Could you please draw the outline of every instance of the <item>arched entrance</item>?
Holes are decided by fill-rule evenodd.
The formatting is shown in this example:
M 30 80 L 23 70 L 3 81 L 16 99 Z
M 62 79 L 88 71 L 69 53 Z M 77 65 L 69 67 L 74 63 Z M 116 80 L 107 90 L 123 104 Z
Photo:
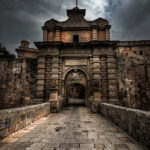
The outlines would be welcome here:
M 73 69 L 71 70 L 66 74 L 65 79 L 64 94 L 65 96 L 66 104 L 75 103 L 82 103 L 87 104 L 87 92 L 88 88 L 87 79 L 86 73 L 79 69 Z

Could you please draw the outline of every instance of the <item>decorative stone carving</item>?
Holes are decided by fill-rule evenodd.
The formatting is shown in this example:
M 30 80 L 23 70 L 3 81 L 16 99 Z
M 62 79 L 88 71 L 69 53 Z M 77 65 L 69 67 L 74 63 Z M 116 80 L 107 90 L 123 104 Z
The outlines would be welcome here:
M 78 70 L 74 70 L 70 72 L 69 73 L 66 78 L 66 81 L 77 81 L 75 80 L 81 81 L 85 81 L 86 80 L 86 76 L 85 75 L 82 71 Z
M 54 19 L 50 19 L 52 20 L 48 20 L 45 24 L 45 26 L 54 27 L 56 25 L 57 21 Z
M 104 19 L 100 18 L 97 19 L 97 23 L 100 27 L 104 27 L 105 25 L 109 25 L 108 21 Z

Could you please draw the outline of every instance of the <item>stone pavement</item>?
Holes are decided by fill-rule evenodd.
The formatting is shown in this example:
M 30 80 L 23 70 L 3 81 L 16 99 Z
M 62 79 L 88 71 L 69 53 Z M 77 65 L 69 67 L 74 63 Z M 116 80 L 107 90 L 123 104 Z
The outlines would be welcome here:
M 70 105 L 84 105 L 85 104 L 85 100 L 83 99 L 81 99 L 77 98 L 79 99 L 75 98 L 77 99 L 73 98 L 69 98 L 68 103 Z
M 25 128 L 3 140 L 0 144 L 0 150 L 80 150 L 137 150 L 144 150 L 146 149 L 136 142 L 117 127 L 111 123 L 111 122 L 100 116 L 100 114 L 95 114 L 90 111 L 91 110 L 82 106 L 69 106 L 60 112 L 56 114 L 51 114 L 45 117 L 44 117 Z

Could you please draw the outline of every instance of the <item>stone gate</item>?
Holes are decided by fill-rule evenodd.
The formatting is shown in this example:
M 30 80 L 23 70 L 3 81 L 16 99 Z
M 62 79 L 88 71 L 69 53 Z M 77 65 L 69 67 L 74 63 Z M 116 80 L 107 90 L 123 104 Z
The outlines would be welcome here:
M 59 110 L 62 106 L 66 105 L 69 97 L 77 96 L 85 99 L 86 106 L 90 106 L 95 112 L 98 108 L 99 103 L 104 102 L 115 104 L 119 104 L 122 102 L 117 98 L 121 98 L 125 92 L 123 93 L 124 88 L 123 84 L 126 84 L 126 80 L 125 82 L 121 80 L 121 76 L 123 76 L 120 65 L 127 65 L 124 63 L 126 59 L 125 56 L 129 56 L 131 58 L 130 62 L 132 65 L 132 57 L 136 55 L 137 63 L 140 57 L 141 61 L 145 57 L 149 55 L 148 51 L 150 43 L 149 41 L 144 41 L 136 42 L 132 41 L 130 42 L 110 41 L 110 32 L 111 26 L 106 19 L 101 18 L 91 21 L 85 19 L 86 10 L 76 7 L 70 10 L 67 10 L 67 14 L 68 18 L 66 21 L 60 21 L 53 19 L 47 20 L 42 28 L 43 32 L 43 42 L 35 42 L 35 44 L 38 49 L 33 49 L 29 48 L 29 43 L 26 41 L 22 41 L 17 51 L 19 59 L 35 59 L 37 62 L 37 69 L 36 96 L 35 98 L 37 103 L 52 101 L 54 108 Z M 144 75 L 148 77 L 148 70 L 146 70 Z M 82 95 L 80 91 L 84 91 Z M 141 47 L 143 51 L 140 50 Z

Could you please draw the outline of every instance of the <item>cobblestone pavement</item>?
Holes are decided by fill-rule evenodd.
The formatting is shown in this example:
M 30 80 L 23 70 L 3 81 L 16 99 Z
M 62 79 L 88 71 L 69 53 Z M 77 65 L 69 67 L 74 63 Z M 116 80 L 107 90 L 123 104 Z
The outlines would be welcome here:
M 51 114 L 45 117 L 44 117 L 25 128 L 3 140 L 0 144 L 0 150 L 80 150 L 137 150 L 145 150 L 145 148 L 143 147 L 128 136 L 122 131 L 110 122 L 104 118 L 99 115 L 101 114 L 96 114 L 92 113 L 89 109 L 82 106 L 69 106 L 60 112 L 56 114 Z

